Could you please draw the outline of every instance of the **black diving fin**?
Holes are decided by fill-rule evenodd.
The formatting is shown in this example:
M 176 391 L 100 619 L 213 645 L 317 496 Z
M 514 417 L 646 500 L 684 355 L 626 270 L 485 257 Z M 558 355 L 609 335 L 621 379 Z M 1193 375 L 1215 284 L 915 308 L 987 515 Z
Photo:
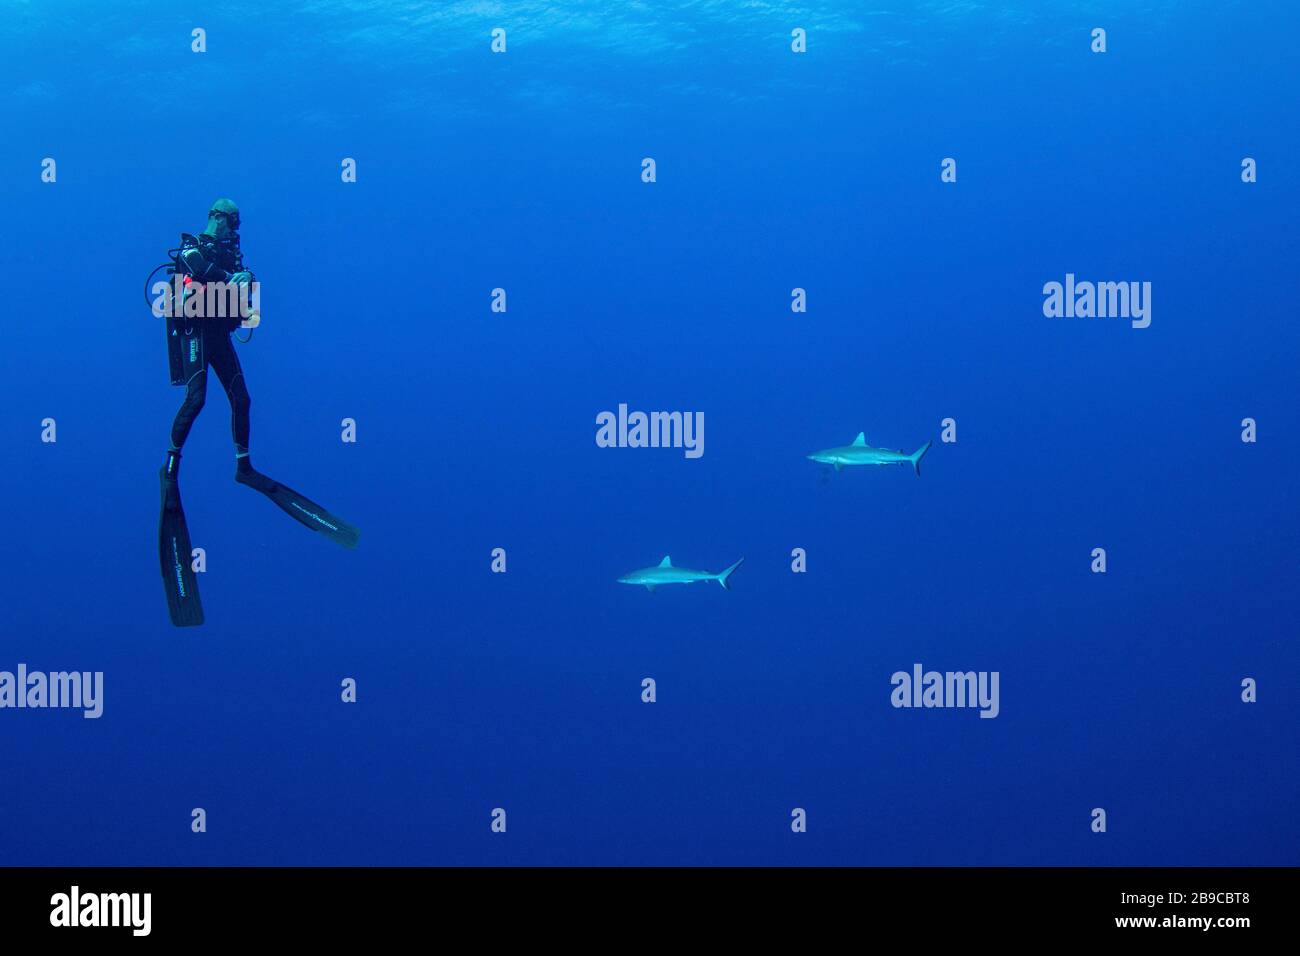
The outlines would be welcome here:
M 236 473 L 236 481 L 261 492 L 288 514 L 310 529 L 349 549 L 354 548 L 359 541 L 359 530 L 301 494 L 252 468 L 245 457 Z
M 192 546 L 182 505 L 178 482 L 179 454 L 170 453 L 166 465 L 160 471 L 162 501 L 159 528 L 160 565 L 171 622 L 178 627 L 203 625 L 204 617 L 197 584 L 197 578 L 192 565 Z

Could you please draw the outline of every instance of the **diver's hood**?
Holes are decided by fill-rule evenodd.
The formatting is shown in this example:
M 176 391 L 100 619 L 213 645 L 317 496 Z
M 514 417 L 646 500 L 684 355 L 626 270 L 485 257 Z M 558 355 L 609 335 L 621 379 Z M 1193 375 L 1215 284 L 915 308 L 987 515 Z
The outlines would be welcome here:
M 239 227 L 239 211 L 237 205 L 231 200 L 223 198 L 215 201 L 210 208 L 209 218 L 202 234 L 210 236 L 218 236 L 221 229 L 222 223 L 221 218 L 214 214 L 219 212 L 225 214 L 230 230 L 237 235 Z

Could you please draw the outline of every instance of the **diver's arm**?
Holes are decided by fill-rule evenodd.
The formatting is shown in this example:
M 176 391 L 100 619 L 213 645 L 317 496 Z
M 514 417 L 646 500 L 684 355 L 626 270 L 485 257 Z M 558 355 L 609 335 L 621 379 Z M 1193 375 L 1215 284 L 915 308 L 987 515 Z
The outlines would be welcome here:
M 225 282 L 231 280 L 231 273 L 221 268 L 215 263 L 208 260 L 199 249 L 191 247 L 183 250 L 180 255 L 185 267 L 189 274 L 199 281 L 221 281 Z
M 215 242 L 204 242 L 204 237 L 194 237 L 182 234 L 181 267 L 196 280 L 203 282 L 220 282 L 241 285 L 255 281 L 253 274 L 245 269 L 237 245 L 233 248 L 218 248 Z

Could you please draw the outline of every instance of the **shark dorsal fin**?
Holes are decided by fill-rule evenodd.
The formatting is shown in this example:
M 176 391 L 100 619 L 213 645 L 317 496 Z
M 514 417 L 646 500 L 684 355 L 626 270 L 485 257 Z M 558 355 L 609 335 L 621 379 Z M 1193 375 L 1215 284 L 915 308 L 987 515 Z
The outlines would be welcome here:
M 852 444 L 853 447 L 859 447 L 866 446 L 865 432 L 860 432 L 854 440 Z
M 660 563 L 659 567 L 672 567 L 671 560 L 670 556 L 665 556 Z

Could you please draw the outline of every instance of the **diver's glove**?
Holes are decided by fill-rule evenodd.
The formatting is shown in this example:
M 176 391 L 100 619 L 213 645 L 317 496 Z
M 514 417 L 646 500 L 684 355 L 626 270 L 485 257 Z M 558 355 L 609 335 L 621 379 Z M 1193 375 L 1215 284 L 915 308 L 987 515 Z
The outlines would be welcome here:
M 228 278 L 228 283 L 238 285 L 250 284 L 254 281 L 254 277 L 252 273 L 246 270 L 234 273 Z

